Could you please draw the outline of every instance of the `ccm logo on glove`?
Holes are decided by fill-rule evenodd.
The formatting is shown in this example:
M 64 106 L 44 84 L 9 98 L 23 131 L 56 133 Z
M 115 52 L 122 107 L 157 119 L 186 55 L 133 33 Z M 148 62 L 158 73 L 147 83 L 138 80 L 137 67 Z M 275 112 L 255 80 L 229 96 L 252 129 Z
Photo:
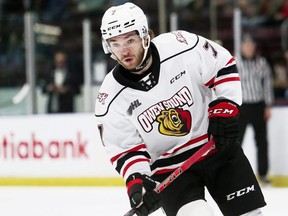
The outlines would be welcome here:
M 237 116 L 239 112 L 238 109 L 237 105 L 230 102 L 225 101 L 218 103 L 215 101 L 216 103 L 213 104 L 213 102 L 211 103 L 209 108 L 208 110 L 209 114 L 209 118 L 218 117 L 226 118 L 233 117 Z

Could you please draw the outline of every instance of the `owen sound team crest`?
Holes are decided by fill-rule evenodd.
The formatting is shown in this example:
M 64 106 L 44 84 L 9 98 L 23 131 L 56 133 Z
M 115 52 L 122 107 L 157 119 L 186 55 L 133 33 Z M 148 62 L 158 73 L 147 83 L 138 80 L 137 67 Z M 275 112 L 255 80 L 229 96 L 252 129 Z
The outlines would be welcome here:
M 189 133 L 189 132 L 191 128 L 191 117 L 190 112 L 179 108 L 172 108 L 166 111 L 161 111 L 161 116 L 160 114 L 157 118 L 157 122 L 159 123 L 159 131 L 161 134 L 175 136 L 183 136 Z
M 186 105 L 191 106 L 194 102 L 191 94 L 188 88 L 184 87 L 175 94 L 170 98 L 168 100 L 164 100 L 157 103 L 147 109 L 138 116 L 138 121 L 142 127 L 146 132 L 150 132 L 153 128 L 154 123 L 158 124 L 158 129 L 161 134 L 171 136 L 183 136 L 189 133 L 191 128 L 191 124 L 192 118 L 189 110 L 185 110 L 183 107 Z

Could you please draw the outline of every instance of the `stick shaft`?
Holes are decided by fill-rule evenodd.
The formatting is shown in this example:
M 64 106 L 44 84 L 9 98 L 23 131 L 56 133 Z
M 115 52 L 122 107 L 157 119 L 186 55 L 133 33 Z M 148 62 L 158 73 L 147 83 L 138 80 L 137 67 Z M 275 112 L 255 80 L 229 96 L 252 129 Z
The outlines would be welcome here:
M 190 157 L 179 167 L 163 181 L 159 184 L 158 184 L 154 190 L 158 193 L 159 193 L 162 191 L 169 185 L 178 177 L 185 171 L 195 163 L 197 162 L 208 154 L 211 150 L 215 149 L 215 145 L 214 140 L 210 140 L 204 145 L 196 152 Z

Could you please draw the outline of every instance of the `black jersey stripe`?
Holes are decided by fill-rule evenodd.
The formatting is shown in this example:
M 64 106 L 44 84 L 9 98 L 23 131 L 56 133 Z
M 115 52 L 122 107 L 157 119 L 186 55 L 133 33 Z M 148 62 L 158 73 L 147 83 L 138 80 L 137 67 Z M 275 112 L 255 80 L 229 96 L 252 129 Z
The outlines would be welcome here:
M 223 68 L 220 70 L 218 72 L 216 77 L 219 77 L 235 73 L 238 73 L 238 69 L 237 69 L 236 65 L 231 65 L 231 66 L 224 68 Z
M 127 160 L 132 158 L 136 156 L 143 156 L 148 159 L 149 159 L 151 158 L 147 151 L 138 151 L 136 152 L 131 152 L 129 153 L 117 160 L 117 165 L 115 169 L 116 169 L 116 171 L 120 173 L 122 168 L 123 168 L 124 165 Z
M 152 171 L 158 168 L 171 166 L 177 164 L 181 163 L 185 161 L 198 150 L 201 146 L 186 151 L 177 155 L 173 156 L 172 157 L 163 159 L 159 159 L 156 161 L 151 165 L 151 169 Z

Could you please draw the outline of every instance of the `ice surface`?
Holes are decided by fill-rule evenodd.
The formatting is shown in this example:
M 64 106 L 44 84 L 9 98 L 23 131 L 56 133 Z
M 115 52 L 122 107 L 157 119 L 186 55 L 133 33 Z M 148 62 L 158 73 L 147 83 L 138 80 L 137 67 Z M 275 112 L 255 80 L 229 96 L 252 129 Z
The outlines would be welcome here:
M 3 216 L 122 216 L 130 209 L 127 196 L 126 195 L 126 189 L 123 187 L 0 187 L 0 215 Z M 268 205 L 262 209 L 265 216 L 283 216 L 288 215 L 288 207 L 287 203 L 288 193 L 288 188 L 262 188 Z M 208 194 L 207 199 L 214 210 L 216 216 L 222 215 L 214 202 Z M 150 215 L 152 216 L 162 216 L 164 215 L 160 209 L 156 212 Z

